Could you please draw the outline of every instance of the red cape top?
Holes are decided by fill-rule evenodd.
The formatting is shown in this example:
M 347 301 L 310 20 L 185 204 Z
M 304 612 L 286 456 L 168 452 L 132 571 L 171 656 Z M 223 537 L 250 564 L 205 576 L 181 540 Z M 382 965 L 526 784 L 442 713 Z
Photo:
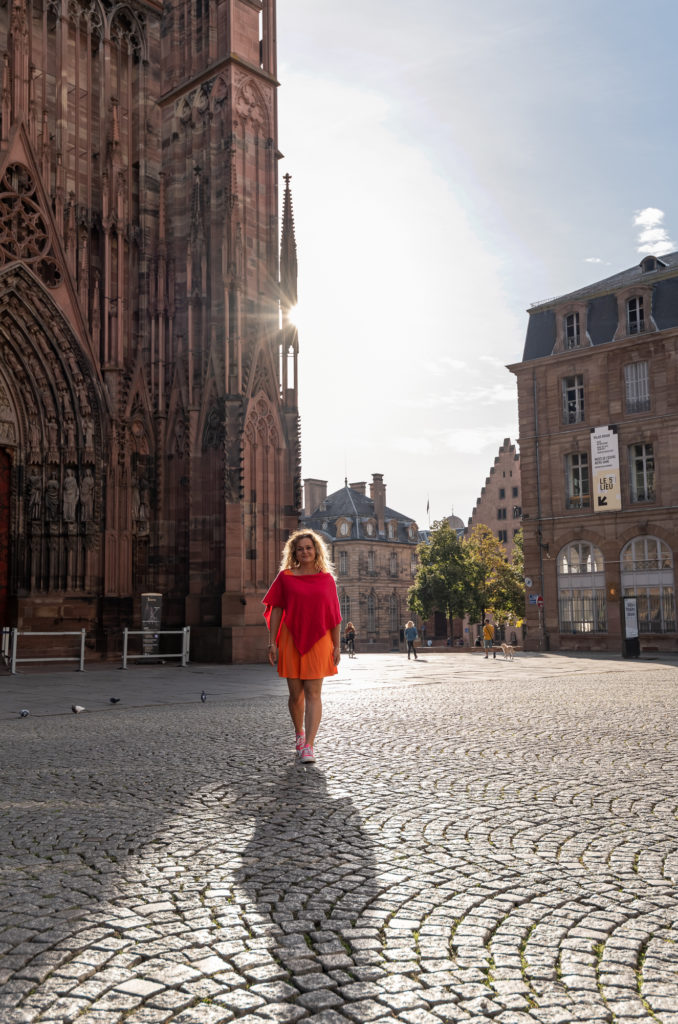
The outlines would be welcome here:
M 277 606 L 283 609 L 281 624 L 285 623 L 300 654 L 306 654 L 318 640 L 334 627 L 341 623 L 341 615 L 335 580 L 331 574 L 325 572 L 296 576 L 289 570 L 283 570 L 277 576 L 262 602 L 266 607 L 264 615 L 269 629 L 272 609 Z

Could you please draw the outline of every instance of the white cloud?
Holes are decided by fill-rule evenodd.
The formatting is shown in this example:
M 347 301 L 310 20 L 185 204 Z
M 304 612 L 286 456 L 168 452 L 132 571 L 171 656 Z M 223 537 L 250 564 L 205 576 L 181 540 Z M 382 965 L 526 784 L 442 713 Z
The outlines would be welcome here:
M 674 249 L 675 245 L 662 223 L 665 215 L 662 210 L 652 207 L 648 207 L 636 212 L 634 217 L 633 224 L 640 229 L 638 237 L 638 253 L 657 254 L 665 253 Z

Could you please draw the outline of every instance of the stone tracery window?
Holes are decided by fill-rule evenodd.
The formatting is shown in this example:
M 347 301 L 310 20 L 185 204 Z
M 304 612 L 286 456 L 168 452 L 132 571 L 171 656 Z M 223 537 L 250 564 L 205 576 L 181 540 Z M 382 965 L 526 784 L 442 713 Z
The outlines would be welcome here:
M 36 184 L 27 167 L 19 163 L 12 163 L 7 167 L 0 183 L 0 267 L 15 261 L 22 261 L 33 268 L 47 285 L 54 286 L 59 283 L 60 277 L 56 262 L 53 257 L 51 241 L 46 221 L 40 208 Z

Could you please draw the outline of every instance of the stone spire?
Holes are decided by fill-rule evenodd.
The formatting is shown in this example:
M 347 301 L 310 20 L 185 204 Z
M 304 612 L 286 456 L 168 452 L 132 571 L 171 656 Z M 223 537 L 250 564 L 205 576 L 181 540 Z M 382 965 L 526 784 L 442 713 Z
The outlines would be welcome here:
M 282 224 L 280 270 L 281 302 L 284 310 L 288 311 L 297 304 L 297 253 L 294 226 L 294 220 L 290 182 L 291 176 L 287 173 L 284 177 L 285 183 Z

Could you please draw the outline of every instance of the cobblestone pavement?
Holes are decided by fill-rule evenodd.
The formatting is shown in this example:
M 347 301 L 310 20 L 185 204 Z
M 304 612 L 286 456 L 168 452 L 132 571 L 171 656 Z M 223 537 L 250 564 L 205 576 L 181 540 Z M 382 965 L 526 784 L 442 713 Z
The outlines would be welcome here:
M 316 767 L 296 764 L 282 687 L 265 668 L 160 667 L 0 679 L 0 737 L 4 776 L 0 793 L 0 1024 L 220 1024 L 237 1018 L 240 1024 L 357 1024 L 398 1020 L 404 1024 L 497 1021 L 502 1024 L 616 1021 L 678 1023 L 678 771 L 677 748 L 678 672 L 675 663 L 523 655 L 508 663 L 463 653 L 422 657 L 416 665 L 397 655 L 374 655 L 343 662 L 339 678 L 327 683 Z M 75 699 L 88 709 L 77 716 L 68 710 Z M 121 703 L 107 703 L 114 686 Z

